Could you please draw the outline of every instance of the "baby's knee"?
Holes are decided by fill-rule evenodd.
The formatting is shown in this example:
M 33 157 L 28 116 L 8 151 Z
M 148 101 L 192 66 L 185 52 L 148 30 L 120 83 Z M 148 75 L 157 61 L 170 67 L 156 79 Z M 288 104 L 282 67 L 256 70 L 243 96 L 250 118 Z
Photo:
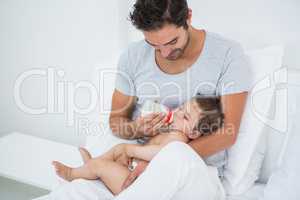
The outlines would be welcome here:
M 95 174 L 97 173 L 97 171 L 103 167 L 103 162 L 102 164 L 101 160 L 97 159 L 91 159 L 87 161 L 86 164 L 85 164 L 89 171 Z

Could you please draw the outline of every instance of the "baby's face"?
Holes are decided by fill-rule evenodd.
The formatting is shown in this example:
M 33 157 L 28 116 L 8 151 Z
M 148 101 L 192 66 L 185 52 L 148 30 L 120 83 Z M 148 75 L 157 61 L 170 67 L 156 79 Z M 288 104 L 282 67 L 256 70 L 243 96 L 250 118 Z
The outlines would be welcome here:
M 170 126 L 170 128 L 178 130 L 186 134 L 189 138 L 193 139 L 195 138 L 191 135 L 194 128 L 201 117 L 201 110 L 195 100 L 192 100 L 185 103 L 174 110 L 174 117 L 173 122 Z

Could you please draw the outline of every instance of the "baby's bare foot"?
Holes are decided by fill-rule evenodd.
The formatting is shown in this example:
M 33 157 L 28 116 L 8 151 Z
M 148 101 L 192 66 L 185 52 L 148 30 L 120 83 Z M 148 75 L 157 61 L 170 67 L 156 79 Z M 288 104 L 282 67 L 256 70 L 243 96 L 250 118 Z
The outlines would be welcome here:
M 68 181 L 72 181 L 73 179 L 71 174 L 72 172 L 72 168 L 69 167 L 59 162 L 55 161 L 52 162 L 52 163 L 55 168 L 56 172 L 57 175 L 64 179 Z
M 90 154 L 85 148 L 79 147 L 79 151 L 82 157 L 84 163 L 85 163 L 89 160 L 91 159 L 91 155 Z

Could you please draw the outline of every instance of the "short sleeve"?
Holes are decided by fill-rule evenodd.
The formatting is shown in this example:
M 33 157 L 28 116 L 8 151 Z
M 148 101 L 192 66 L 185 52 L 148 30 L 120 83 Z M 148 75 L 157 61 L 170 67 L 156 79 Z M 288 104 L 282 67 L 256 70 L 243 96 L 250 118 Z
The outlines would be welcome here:
M 221 72 L 217 85 L 217 94 L 221 96 L 226 95 L 237 93 L 245 92 L 250 90 L 251 86 L 251 80 L 252 80 L 249 60 L 247 56 L 245 54 L 242 47 L 238 44 L 234 44 L 227 52 L 224 60 L 222 72 Z
M 135 96 L 136 94 L 135 90 L 134 79 L 133 66 L 131 66 L 130 61 L 129 53 L 127 49 L 125 52 L 123 52 L 119 59 L 118 64 L 115 82 L 115 89 L 116 89 L 122 93 L 129 96 Z

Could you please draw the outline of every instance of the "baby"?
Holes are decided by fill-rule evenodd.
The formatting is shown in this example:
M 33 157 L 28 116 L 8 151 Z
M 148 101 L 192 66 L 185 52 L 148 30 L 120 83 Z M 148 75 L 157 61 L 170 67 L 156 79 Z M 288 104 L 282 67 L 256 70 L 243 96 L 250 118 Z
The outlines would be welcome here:
M 147 161 L 150 161 L 165 145 L 173 141 L 180 141 L 186 143 L 203 135 L 205 135 L 215 131 L 222 126 L 224 117 L 221 106 L 220 99 L 215 97 L 200 97 L 196 96 L 173 111 L 173 122 L 166 127 L 164 127 L 162 133 L 152 137 L 145 145 L 137 144 L 120 144 L 115 146 L 104 154 L 96 158 L 92 158 L 88 151 L 83 148 L 78 148 L 84 161 L 84 165 L 77 168 L 72 168 L 64 165 L 56 161 L 53 162 L 57 175 L 68 181 L 81 178 L 92 180 L 100 178 L 115 196 L 122 191 L 122 185 L 130 173 L 129 167 L 132 159 Z

